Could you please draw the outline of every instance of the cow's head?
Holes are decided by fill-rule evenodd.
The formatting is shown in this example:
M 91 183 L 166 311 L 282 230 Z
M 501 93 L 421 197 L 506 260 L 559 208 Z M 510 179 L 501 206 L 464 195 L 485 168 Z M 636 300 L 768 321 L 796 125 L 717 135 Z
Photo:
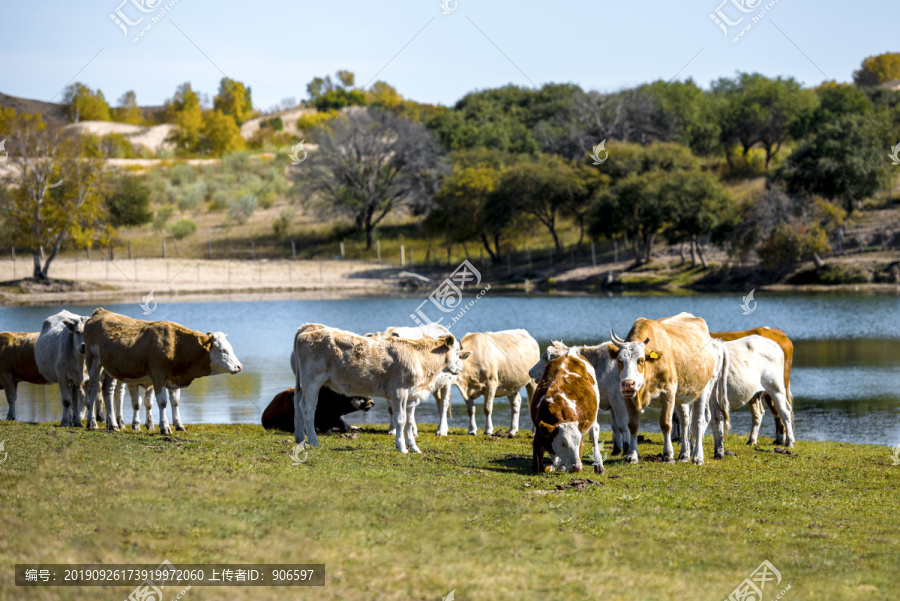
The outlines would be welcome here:
M 536 429 L 536 435 L 543 439 L 547 448 L 550 452 L 552 470 L 563 472 L 581 472 L 583 468 L 581 459 L 582 435 L 577 422 L 564 422 L 552 425 L 540 420 Z
M 374 405 L 374 400 L 369 397 L 351 397 L 351 406 L 357 411 L 361 411 L 366 412 L 371 409 Z
M 447 334 L 439 339 L 443 344 L 435 350 L 442 352 L 446 349 L 447 356 L 445 366 L 445 370 L 454 375 L 459 374 L 463 367 L 462 360 L 470 356 L 471 352 L 462 352 L 460 342 L 451 334 Z
M 529 376 L 536 381 L 540 380 L 546 367 L 551 361 L 568 353 L 569 349 L 562 341 L 551 341 L 551 343 L 541 356 L 539 361 L 529 370 Z
M 84 356 L 86 350 L 84 340 L 84 325 L 88 318 L 86 317 L 68 317 L 63 320 L 63 323 L 67 329 L 72 333 L 73 345 L 77 352 Z
M 627 342 L 616 336 L 615 332 L 611 331 L 611 341 L 608 348 L 611 359 L 616 360 L 620 376 L 622 396 L 626 399 L 634 399 L 645 382 L 646 369 L 661 358 L 663 352 L 651 349 L 650 337 L 643 341 L 635 341 Z
M 242 370 L 242 366 L 235 354 L 231 345 L 226 339 L 227 335 L 221 332 L 207 332 L 210 355 L 210 361 L 213 372 L 218 373 L 225 373 L 236 374 Z

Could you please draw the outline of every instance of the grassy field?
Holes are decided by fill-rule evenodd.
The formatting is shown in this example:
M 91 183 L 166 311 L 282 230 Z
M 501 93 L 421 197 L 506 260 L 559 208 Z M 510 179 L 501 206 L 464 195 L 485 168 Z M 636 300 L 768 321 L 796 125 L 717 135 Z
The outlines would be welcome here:
M 0 599 L 125 599 L 133 588 L 15 588 L 12 565 L 25 562 L 92 563 L 325 563 L 325 588 L 192 588 L 185 599 L 440 599 L 452 591 L 459 600 L 532 599 L 724 599 L 767 558 L 781 573 L 784 581 L 768 597 L 791 585 L 783 599 L 894 599 L 900 571 L 899 470 L 884 447 L 800 441 L 791 455 L 773 452 L 769 438 L 759 449 L 747 448 L 741 436 L 731 436 L 726 446 L 738 455 L 701 466 L 644 461 L 632 466 L 608 458 L 606 474 L 533 474 L 530 469 L 530 436 L 524 433 L 513 439 L 470 437 L 459 429 L 443 440 L 434 437 L 434 425 L 420 427 L 423 455 L 399 455 L 385 429 L 322 437 L 322 448 L 312 450 L 301 465 L 291 463 L 292 436 L 267 432 L 253 425 L 194 425 L 174 436 L 127 431 L 113 434 L 3 421 L 0 430 L 8 457 L 0 466 L 0 505 L 4 521 L 0 544 Z M 661 437 L 650 435 L 641 455 L 661 452 Z

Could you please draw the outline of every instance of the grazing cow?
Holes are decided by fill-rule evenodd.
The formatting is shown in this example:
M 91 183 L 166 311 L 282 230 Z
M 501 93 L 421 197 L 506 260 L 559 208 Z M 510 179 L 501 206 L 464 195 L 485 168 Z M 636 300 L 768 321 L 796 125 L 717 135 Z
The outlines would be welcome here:
M 90 378 L 88 401 L 91 406 L 96 399 L 103 374 L 104 397 L 111 396 L 113 391 L 109 381 L 113 378 L 124 383 L 152 386 L 158 404 L 160 432 L 164 434 L 171 433 L 165 410 L 171 395 L 173 419 L 176 430 L 184 430 L 179 411 L 180 389 L 188 386 L 199 377 L 228 373 L 235 374 L 241 371 L 242 367 L 224 333 L 220 332 L 202 334 L 171 322 L 148 322 L 113 313 L 100 308 L 94 311 L 84 328 L 84 338 L 86 349 L 86 363 Z M 119 425 L 113 411 L 107 410 L 108 429 L 117 430 Z M 89 428 L 96 429 L 96 422 L 92 420 Z M 106 404 L 111 408 L 111 399 Z
M 43 322 L 41 332 L 35 344 L 35 360 L 41 373 L 47 381 L 59 384 L 63 411 L 60 426 L 81 427 L 82 405 L 85 398 L 84 385 L 87 381 L 85 361 L 84 327 L 88 318 L 64 310 L 49 317 Z M 93 422 L 96 418 L 91 405 L 89 419 Z
M 297 330 L 290 362 L 296 377 L 294 402 L 295 416 L 295 440 L 299 443 L 308 438 L 310 446 L 319 446 L 314 426 L 314 420 L 321 387 L 326 386 L 347 396 L 377 396 L 390 399 L 397 424 L 396 447 L 401 453 L 421 452 L 416 444 L 409 410 L 430 390 L 434 379 L 445 369 L 454 375 L 462 369 L 459 343 L 451 334 L 436 340 L 430 339 L 412 340 L 396 337 L 367 337 L 319 324 L 306 324 Z
M 35 346 L 38 339 L 39 333 L 22 333 L 0 332 L 0 390 L 5 390 L 8 407 L 7 419 L 14 422 L 17 418 L 16 413 L 17 387 L 19 382 L 26 382 L 34 384 L 48 384 L 49 382 L 40 372 L 35 359 Z
M 627 451 L 629 440 L 629 415 L 620 388 L 620 380 L 617 363 L 609 354 L 610 342 L 594 346 L 581 346 L 571 347 L 577 354 L 589 362 L 596 372 L 599 392 L 599 410 L 611 411 L 611 425 L 613 437 L 613 449 L 611 455 L 614 456 Z M 533 366 L 528 374 L 535 380 L 539 380 L 547 364 L 554 359 L 568 353 L 570 349 L 561 341 L 553 341 L 541 356 L 540 361 Z M 680 422 L 690 423 L 690 411 L 686 405 L 678 405 Z
M 710 332 L 711 337 L 725 341 L 731 341 L 754 335 L 758 335 L 776 342 L 783 351 L 784 359 L 784 383 L 786 388 L 788 402 L 791 407 L 792 418 L 793 416 L 792 404 L 793 400 L 790 387 L 790 373 L 792 365 L 793 349 L 793 344 L 784 332 L 778 329 L 766 327 L 760 327 L 744 331 L 720 332 Z M 749 403 L 753 422 L 753 429 L 756 434 L 764 414 L 762 403 L 763 399 L 769 406 L 776 424 L 776 435 L 773 444 L 780 445 L 785 444 L 785 428 L 773 399 L 766 393 L 761 393 L 759 397 Z M 756 444 L 756 436 L 752 435 L 747 444 Z
M 630 440 L 627 459 L 631 464 L 638 461 L 637 433 L 639 428 L 640 414 L 652 401 L 657 400 L 661 403 L 660 428 L 664 438 L 663 461 L 675 462 L 671 438 L 671 421 L 675 405 L 696 403 L 693 409 L 693 428 L 698 441 L 691 453 L 691 438 L 686 424 L 682 424 L 680 460 L 687 461 L 692 458 L 695 463 L 703 463 L 702 437 L 705 430 L 710 396 L 717 381 L 721 387 L 725 359 L 711 342 L 706 321 L 686 313 L 656 321 L 642 318 L 635 321 L 624 341 L 611 332 L 610 356 L 616 360 L 620 376 L 621 393 L 625 399 L 629 417 Z
M 595 473 L 604 473 L 604 469 L 599 446 L 599 427 L 596 422 L 599 398 L 596 375 L 592 366 L 572 348 L 568 353 L 549 362 L 540 379 L 530 403 L 531 420 L 536 424 L 533 442 L 533 469 L 537 472 L 551 471 L 582 472 L 583 436 L 590 431 L 593 447 L 593 461 Z M 545 467 L 544 452 L 549 452 L 551 463 Z
M 147 380 L 145 384 L 125 383 L 118 380 L 115 385 L 114 405 L 117 409 L 117 423 L 116 427 L 124 427 L 123 409 L 125 388 L 127 388 L 131 398 L 131 403 L 133 410 L 132 428 L 135 430 L 140 430 L 140 409 L 143 404 L 145 411 L 145 426 L 148 431 L 153 429 L 152 405 L 153 399 L 152 384 Z M 145 390 L 142 395 L 139 389 L 139 386 Z M 108 422 L 108 427 L 113 425 Z
M 328 432 L 332 430 L 347 432 L 351 430 L 351 426 L 344 420 L 342 416 L 358 411 L 368 411 L 374 406 L 374 402 L 371 398 L 363 397 L 348 397 L 335 392 L 326 387 L 320 390 L 320 402 L 317 408 L 315 418 L 315 427 L 317 432 Z M 265 429 L 275 429 L 286 432 L 294 432 L 294 388 L 289 388 L 277 394 L 263 412 L 262 417 L 262 424 Z
M 470 355 L 463 362 L 463 369 L 452 379 L 466 403 L 469 417 L 469 435 L 477 434 L 474 399 L 484 396 L 485 435 L 493 435 L 492 413 L 493 401 L 496 396 L 506 396 L 511 406 L 510 436 L 517 434 L 521 401 L 520 390 L 525 386 L 527 393 L 527 401 L 531 400 L 535 387 L 535 383 L 528 371 L 540 357 L 540 350 L 537 342 L 523 329 L 496 332 L 470 333 L 462 337 L 461 346 Z M 441 416 L 438 432 L 438 436 L 447 436 L 448 430 L 446 410 L 449 406 L 449 385 L 439 393 L 438 403 Z
M 759 398 L 761 393 L 765 393 L 772 398 L 785 429 L 785 446 L 792 447 L 795 441 L 793 432 L 792 413 L 784 380 L 784 367 L 785 357 L 782 349 L 776 341 L 760 336 L 753 335 L 730 341 L 715 341 L 725 347 L 728 356 L 726 387 L 727 402 L 723 402 L 719 395 L 712 403 L 720 406 L 725 419 L 719 419 L 719 411 L 712 411 L 713 417 L 712 422 L 715 441 L 715 458 L 724 457 L 724 437 L 728 429 L 727 419 L 728 411 L 739 407 Z M 758 434 L 759 422 L 755 420 L 748 443 L 755 444 Z

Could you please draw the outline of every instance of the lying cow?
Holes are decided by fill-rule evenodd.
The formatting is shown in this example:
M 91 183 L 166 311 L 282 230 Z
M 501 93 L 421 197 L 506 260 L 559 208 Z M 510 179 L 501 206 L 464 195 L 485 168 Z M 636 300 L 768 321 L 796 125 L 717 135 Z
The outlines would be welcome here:
M 314 419 L 322 385 L 348 396 L 377 396 L 390 399 L 397 424 L 396 447 L 401 453 L 421 452 L 416 444 L 409 410 L 431 389 L 433 380 L 445 369 L 454 375 L 462 369 L 459 342 L 451 334 L 438 339 L 409 340 L 397 337 L 367 337 L 319 324 L 306 324 L 297 330 L 290 366 L 296 377 L 294 402 L 295 416 L 295 440 L 299 443 L 307 439 L 312 446 L 319 446 L 314 426 Z
M 171 395 L 173 420 L 177 430 L 184 430 L 179 411 L 180 389 L 188 386 L 199 377 L 229 373 L 235 374 L 241 371 L 242 367 L 224 333 L 220 332 L 202 334 L 171 322 L 148 322 L 113 313 L 100 308 L 94 311 L 84 328 L 84 341 L 86 348 L 86 365 L 91 379 L 87 400 L 91 408 L 97 397 L 102 375 L 107 408 L 111 406 L 112 387 L 111 378 L 129 384 L 151 385 L 158 404 L 160 432 L 164 434 L 171 433 L 165 410 Z M 112 431 L 119 428 L 114 411 L 107 410 L 107 425 Z M 89 428 L 96 429 L 98 424 L 92 418 Z
M 792 447 L 795 441 L 793 432 L 792 413 L 784 380 L 784 353 L 778 343 L 763 337 L 754 335 L 731 341 L 715 341 L 725 347 L 727 354 L 727 366 L 726 389 L 727 403 L 722 403 L 722 399 L 717 396 L 714 402 L 720 405 L 724 419 L 720 419 L 720 411 L 712 411 L 712 426 L 715 443 L 715 458 L 724 457 L 724 439 L 728 431 L 727 417 L 729 411 L 759 398 L 760 394 L 764 393 L 771 397 L 785 427 L 785 446 Z M 748 443 L 756 444 L 760 422 L 755 419 Z
M 345 421 L 343 416 L 357 411 L 367 412 L 374 406 L 374 402 L 371 398 L 363 397 L 349 397 L 338 393 L 324 386 L 320 391 L 320 402 L 317 407 L 315 417 L 315 427 L 317 432 L 325 433 L 335 430 L 342 432 L 347 432 L 351 430 L 351 426 Z M 265 429 L 275 429 L 287 432 L 294 432 L 294 407 L 293 400 L 295 392 L 295 388 L 289 388 L 277 394 L 266 408 L 262 415 L 262 424 Z
M 81 427 L 82 411 L 82 404 L 85 399 L 85 385 L 87 381 L 85 366 L 84 326 L 88 318 L 64 310 L 49 317 L 43 322 L 41 332 L 35 344 L 35 361 L 41 373 L 47 381 L 59 385 L 63 410 L 60 426 Z M 91 405 L 89 419 L 95 422 L 96 418 Z
M 690 459 L 699 464 L 704 461 L 702 439 L 706 427 L 710 396 L 716 383 L 721 387 L 725 359 L 711 340 L 705 320 L 686 313 L 658 320 L 638 318 L 624 340 L 611 333 L 610 356 L 617 361 L 621 389 L 629 416 L 630 441 L 626 459 L 633 464 L 638 461 L 637 435 L 642 411 L 657 399 L 661 404 L 660 427 L 664 440 L 663 461 L 675 462 L 671 438 L 671 421 L 675 405 L 693 405 L 693 428 L 697 442 L 692 451 L 691 438 L 686 422 L 682 427 L 680 460 L 686 461 Z
M 537 343 L 524 328 L 497 332 L 469 333 L 461 339 L 461 348 L 471 355 L 464 358 L 462 370 L 452 379 L 466 403 L 469 417 L 469 435 L 477 434 L 475 415 L 475 399 L 484 396 L 485 435 L 493 435 L 492 410 L 495 397 L 506 396 L 511 406 L 510 436 L 517 434 L 521 401 L 520 390 L 525 386 L 527 394 L 526 400 L 530 401 L 535 390 L 535 383 L 528 371 L 540 357 L 540 350 Z M 436 394 L 441 415 L 437 436 L 446 436 L 448 432 L 447 413 L 450 389 L 449 385 Z
M 550 361 L 543 372 L 530 403 L 532 421 L 536 425 L 533 441 L 533 469 L 537 472 L 551 471 L 582 472 L 583 437 L 585 433 L 590 432 L 593 448 L 592 459 L 596 473 L 604 473 L 604 469 L 599 446 L 599 427 L 596 422 L 599 398 L 596 375 L 592 366 L 573 349 L 566 354 Z M 550 465 L 544 465 L 544 452 L 550 454 Z
M 712 338 L 727 341 L 732 341 L 754 335 L 758 335 L 776 342 L 782 350 L 784 358 L 784 384 L 786 388 L 788 403 L 791 407 L 791 413 L 793 418 L 793 411 L 792 406 L 793 400 L 790 387 L 790 373 L 792 365 L 793 349 L 793 344 L 784 332 L 778 329 L 766 327 L 761 327 L 750 330 L 741 331 L 710 333 Z M 769 406 L 776 424 L 776 435 L 773 444 L 780 445 L 785 444 L 785 427 L 778 410 L 771 396 L 766 393 L 761 393 L 758 398 L 749 403 L 752 417 L 753 429 L 751 436 L 747 444 L 756 444 L 758 431 L 764 412 L 762 405 L 762 401 L 766 402 Z
M 35 346 L 40 333 L 22 333 L 0 332 L 0 390 L 4 390 L 8 406 L 7 420 L 13 421 L 17 420 L 16 413 L 17 388 L 18 382 L 25 382 L 33 384 L 48 384 L 49 382 L 40 372 L 35 359 Z

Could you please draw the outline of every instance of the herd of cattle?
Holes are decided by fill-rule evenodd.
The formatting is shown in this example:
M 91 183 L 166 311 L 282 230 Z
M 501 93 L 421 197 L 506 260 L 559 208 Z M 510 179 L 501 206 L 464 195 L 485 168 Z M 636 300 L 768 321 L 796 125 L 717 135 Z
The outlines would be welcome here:
M 537 342 L 523 329 L 468 334 L 459 340 L 441 325 L 389 328 L 384 332 L 362 335 L 318 324 L 305 324 L 296 331 L 290 362 L 296 385 L 276 396 L 262 415 L 263 426 L 293 432 L 297 442 L 318 446 L 317 432 L 351 429 L 342 416 L 373 407 L 372 397 L 388 398 L 397 451 L 418 453 L 415 407 L 433 394 L 440 414 L 437 436 L 447 436 L 451 386 L 456 386 L 467 406 L 470 434 L 476 434 L 475 399 L 484 397 L 485 434 L 493 435 L 492 408 L 496 396 L 508 397 L 511 408 L 509 435 L 517 434 L 523 387 L 526 391 L 533 428 L 533 467 L 535 471 L 581 471 L 585 434 L 591 439 L 593 469 L 604 472 L 597 419 L 599 409 L 611 413 L 613 455 L 622 454 L 627 462 L 637 463 L 640 416 L 649 405 L 659 406 L 664 461 L 674 462 L 673 415 L 680 423 L 680 460 L 704 463 L 703 434 L 711 423 L 715 458 L 723 457 L 731 410 L 749 404 L 753 427 L 747 444 L 756 444 L 765 401 L 776 419 L 776 443 L 790 447 L 794 442 L 790 372 L 794 347 L 782 331 L 766 327 L 740 332 L 710 333 L 704 320 L 687 313 L 657 320 L 638 318 L 624 339 L 610 331 L 610 340 L 599 345 L 570 347 L 554 340 L 542 354 Z M 97 308 L 89 318 L 64 311 L 45 319 L 40 333 L 0 333 L 0 383 L 9 404 L 8 420 L 16 419 L 16 383 L 59 384 L 62 403 L 61 425 L 80 427 L 82 418 L 92 430 L 104 419 L 110 431 L 123 427 L 123 400 L 126 387 L 132 399 L 134 429 L 140 429 L 139 409 L 146 407 L 145 428 L 153 429 L 152 398 L 157 398 L 160 432 L 171 433 L 165 410 L 171 399 L 174 428 L 184 430 L 179 411 L 180 390 L 201 376 L 238 373 L 243 368 L 223 332 L 196 332 L 171 322 L 146 322 Z

